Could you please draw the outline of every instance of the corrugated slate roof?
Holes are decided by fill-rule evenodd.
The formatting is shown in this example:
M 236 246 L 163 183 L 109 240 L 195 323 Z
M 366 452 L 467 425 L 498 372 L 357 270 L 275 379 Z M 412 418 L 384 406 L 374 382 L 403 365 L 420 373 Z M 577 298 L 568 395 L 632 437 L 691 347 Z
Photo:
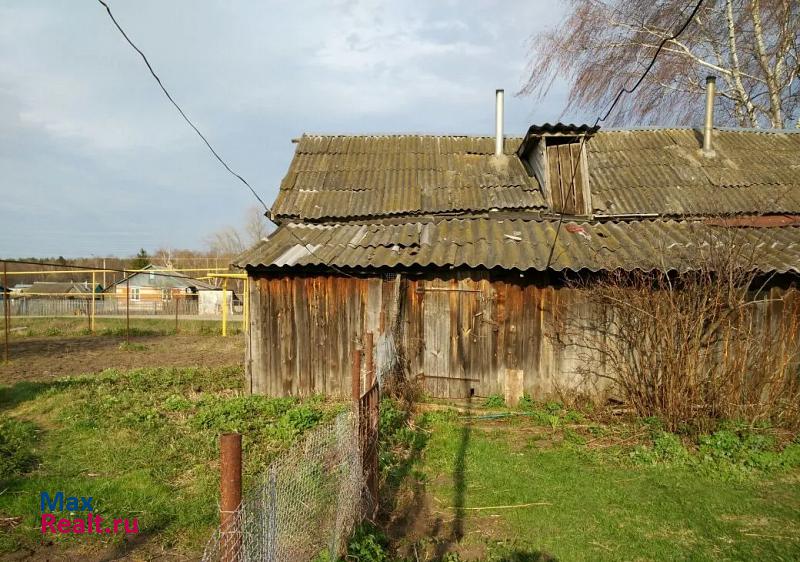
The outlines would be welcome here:
M 332 265 L 339 268 L 365 268 L 426 266 L 449 267 L 477 267 L 540 271 L 546 269 L 551 247 L 556 236 L 558 221 L 476 218 L 390 224 L 324 224 L 292 223 L 283 225 L 267 239 L 237 259 L 238 267 L 279 268 Z M 800 228 L 795 226 L 764 228 L 730 228 L 694 221 L 653 220 L 649 221 L 586 223 L 564 222 L 555 244 L 550 268 L 556 270 L 611 270 L 692 269 L 700 256 L 735 245 L 743 255 L 753 255 L 752 267 L 765 272 L 800 272 Z
M 490 137 L 400 135 L 390 136 L 304 136 L 299 141 L 294 158 L 282 183 L 279 195 L 272 208 L 273 217 L 311 220 L 381 216 L 434 214 L 497 209 L 534 210 L 546 208 L 537 181 L 528 175 L 522 163 L 513 153 L 517 150 L 521 139 L 507 139 L 506 145 L 507 158 L 494 158 L 494 139 Z
M 548 211 L 537 180 L 529 175 L 516 153 L 523 139 L 506 138 L 504 158 L 494 158 L 494 137 L 399 135 L 342 136 L 304 135 L 299 141 L 294 157 L 272 209 L 273 218 L 321 221 L 365 219 L 373 217 L 410 216 L 485 212 L 496 210 Z M 715 130 L 714 139 L 715 158 L 701 156 L 702 133 L 691 129 L 599 130 L 587 142 L 589 178 L 593 213 L 600 215 L 656 214 L 673 217 L 727 214 L 800 213 L 800 134 L 785 131 Z M 593 133 L 591 128 L 557 124 L 530 128 L 537 134 L 580 132 Z
M 547 204 L 536 179 L 530 175 L 516 153 L 526 151 L 521 138 L 506 138 L 504 156 L 494 157 L 494 137 L 462 136 L 386 135 L 341 136 L 303 135 L 271 213 L 282 225 L 273 235 L 237 260 L 239 266 L 280 268 L 326 265 L 355 268 L 429 266 L 477 267 L 537 270 L 546 268 L 558 223 L 548 219 Z M 550 134 L 587 134 L 589 184 L 595 222 L 565 223 L 556 242 L 550 267 L 555 270 L 686 269 L 696 262 L 699 240 L 722 245 L 732 232 L 743 243 L 757 248 L 759 270 L 796 273 L 800 267 L 800 232 L 796 218 L 766 223 L 758 215 L 800 215 L 800 135 L 786 131 L 714 130 L 714 158 L 701 155 L 702 132 L 691 129 L 594 130 L 586 127 L 556 124 L 530 128 L 528 139 Z M 743 217 L 738 221 L 725 226 L 731 215 Z
M 600 131 L 587 142 L 589 181 L 594 212 L 603 215 L 626 214 L 658 214 L 668 216 L 775 213 L 792 213 L 800 210 L 800 134 L 784 131 L 720 130 L 714 131 L 715 158 L 706 158 L 700 154 L 701 132 L 690 129 L 659 129 L 655 130 Z
M 21 291 L 24 293 L 35 294 L 51 294 L 56 295 L 70 293 L 92 293 L 92 285 L 88 283 L 71 281 L 62 282 L 44 281 L 35 281 Z
M 590 126 L 586 124 L 579 125 L 571 124 L 564 124 L 559 122 L 554 124 L 546 123 L 542 125 L 533 125 L 529 127 L 526 137 L 531 136 L 536 136 L 545 134 L 560 135 L 572 135 L 593 134 L 599 130 L 600 126 Z

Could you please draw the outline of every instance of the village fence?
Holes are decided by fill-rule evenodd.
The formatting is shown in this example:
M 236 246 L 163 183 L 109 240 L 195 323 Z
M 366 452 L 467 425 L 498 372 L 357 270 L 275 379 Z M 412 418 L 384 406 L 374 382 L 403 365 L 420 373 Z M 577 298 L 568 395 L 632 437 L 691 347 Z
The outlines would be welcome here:
M 167 287 L 156 293 L 142 294 L 139 287 L 131 287 L 130 278 L 146 270 L 85 269 L 51 264 L 40 264 L 54 269 L 9 271 L 9 264 L 23 263 L 1 259 L 2 267 L 0 274 L 0 301 L 3 311 L 2 334 L 3 342 L 3 359 L 6 364 L 13 358 L 12 338 L 42 335 L 51 336 L 69 335 L 76 332 L 85 335 L 117 335 L 120 331 L 118 319 L 124 319 L 123 332 L 128 342 L 132 334 L 164 334 L 165 319 L 174 325 L 174 334 L 183 333 L 182 321 L 189 321 L 186 326 L 189 333 L 209 334 L 218 331 L 223 336 L 239 331 L 248 332 L 249 322 L 248 280 L 246 274 L 222 272 L 225 268 L 216 267 L 187 269 L 147 269 L 150 278 L 161 277 L 178 277 L 187 282 L 194 280 L 184 273 L 205 273 L 200 279 L 213 280 L 221 285 L 190 292 L 185 288 Z M 86 276 L 85 281 L 45 281 L 37 288 L 37 282 L 12 284 L 20 275 L 27 279 L 42 276 Z M 99 280 L 105 286 L 106 273 L 115 275 L 120 272 L 127 277 L 114 284 L 125 290 L 103 293 Z M 229 282 L 243 284 L 243 301 L 228 287 Z M 194 322 L 194 321 L 221 321 L 220 327 Z M 85 327 L 69 319 L 85 318 Z M 139 326 L 131 326 L 131 320 L 139 321 Z M 148 320 L 159 321 L 149 325 Z M 97 320 L 103 320 L 99 327 Z
M 96 298 L 93 303 L 91 298 L 30 298 L 17 297 L 9 299 L 10 316 L 15 317 L 48 317 L 85 316 L 93 314 L 97 316 L 124 316 L 129 308 L 131 314 L 142 316 L 174 316 L 176 312 L 181 316 L 198 316 L 198 302 L 194 299 L 173 299 L 169 301 L 133 301 L 128 305 L 124 299 L 108 299 Z
M 353 361 L 353 408 L 340 414 L 331 422 L 309 431 L 300 442 L 270 464 L 243 496 L 241 492 L 242 461 L 240 435 L 225 434 L 220 439 L 221 477 L 220 524 L 208 541 L 202 560 L 208 562 L 307 562 L 314 559 L 336 560 L 344 554 L 351 531 L 364 517 L 373 518 L 377 512 L 379 475 L 378 461 L 380 389 L 373 362 L 372 335 L 367 333 L 365 377 L 370 386 L 362 393 L 361 351 L 355 351 Z

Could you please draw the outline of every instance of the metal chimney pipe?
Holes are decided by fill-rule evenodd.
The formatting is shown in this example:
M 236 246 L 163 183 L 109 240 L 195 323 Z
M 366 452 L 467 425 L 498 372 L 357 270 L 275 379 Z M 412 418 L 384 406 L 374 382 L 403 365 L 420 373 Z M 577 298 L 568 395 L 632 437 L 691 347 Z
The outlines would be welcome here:
M 504 121 L 504 89 L 496 89 L 496 132 L 495 155 L 500 157 L 504 152 L 504 133 L 503 129 Z
M 706 156 L 713 156 L 714 153 L 712 145 L 713 118 L 714 108 L 714 101 L 716 81 L 715 75 L 706 77 L 706 103 L 704 127 L 703 138 L 703 151 Z

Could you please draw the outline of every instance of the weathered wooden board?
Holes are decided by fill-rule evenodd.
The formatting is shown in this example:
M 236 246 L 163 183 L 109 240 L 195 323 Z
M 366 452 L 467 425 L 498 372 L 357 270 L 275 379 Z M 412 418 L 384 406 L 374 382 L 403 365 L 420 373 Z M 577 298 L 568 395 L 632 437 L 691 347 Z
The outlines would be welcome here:
M 247 391 L 277 396 L 321 394 L 344 397 L 350 394 L 353 350 L 369 331 L 374 335 L 378 371 L 383 361 L 397 361 L 405 367 L 407 377 L 422 379 L 426 392 L 435 397 L 456 398 L 511 393 L 519 395 L 518 383 L 508 386 L 506 378 L 508 371 L 521 378 L 522 391 L 536 398 L 547 398 L 562 389 L 579 387 L 590 395 L 600 390 L 580 377 L 581 361 L 576 352 L 563 345 L 555 331 L 566 322 L 572 325 L 594 313 L 573 289 L 550 286 L 543 275 L 457 271 L 420 274 L 380 275 L 358 278 L 335 275 L 293 274 L 267 274 L 256 276 L 250 285 L 251 313 L 246 355 Z M 773 316 L 782 313 L 775 306 L 765 305 L 764 325 L 775 323 Z

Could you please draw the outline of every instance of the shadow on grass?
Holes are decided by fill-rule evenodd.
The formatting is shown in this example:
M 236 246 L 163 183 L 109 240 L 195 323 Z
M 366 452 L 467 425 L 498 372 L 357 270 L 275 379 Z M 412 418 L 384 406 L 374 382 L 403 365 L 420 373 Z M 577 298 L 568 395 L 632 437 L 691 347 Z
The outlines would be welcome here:
M 121 543 L 116 545 L 97 558 L 97 562 L 110 562 L 122 559 L 135 552 L 136 554 L 135 559 L 151 559 L 147 554 L 148 544 L 153 538 L 166 529 L 166 524 L 162 523 L 130 536 L 126 535 Z
M 450 535 L 447 539 L 439 542 L 436 547 L 436 558 L 441 559 L 455 545 L 459 543 L 464 536 L 465 510 L 465 503 L 467 484 L 467 452 L 469 447 L 472 428 L 472 424 L 469 418 L 472 410 L 472 401 L 470 397 L 467 402 L 466 413 L 467 418 L 460 431 L 457 453 L 454 461 L 452 474 L 453 486 L 453 502 L 454 518 Z
M 149 560 L 162 557 L 167 558 L 159 545 L 156 549 L 149 543 L 168 527 L 163 523 L 149 528 L 139 533 L 124 536 L 120 543 L 101 550 L 86 553 L 87 542 L 77 540 L 73 542 L 59 544 L 55 542 L 44 539 L 38 542 L 24 541 L 17 545 L 16 550 L 0 554 L 0 558 L 11 561 L 24 560 L 92 560 L 96 562 L 109 562 L 124 559 L 131 557 L 135 560 Z M 152 553 L 147 550 L 158 551 Z
M 468 455 L 474 435 L 474 424 L 470 418 L 474 404 L 469 397 L 464 414 L 466 418 L 458 431 L 458 442 L 451 470 L 442 476 L 449 477 L 452 482 L 451 510 L 453 517 L 441 514 L 441 506 L 435 506 L 430 503 L 432 497 L 427 491 L 424 479 L 416 477 L 414 468 L 420 461 L 428 442 L 430 428 L 424 424 L 413 426 L 418 438 L 412 440 L 413 445 L 405 456 L 396 459 L 386 467 L 380 498 L 381 508 L 377 522 L 386 532 L 392 543 L 399 547 L 405 543 L 398 553 L 402 557 L 402 548 L 413 548 L 413 556 L 418 556 L 417 547 L 420 541 L 431 543 L 430 559 L 439 561 L 448 559 L 449 552 L 459 554 L 459 547 L 467 533 L 467 495 L 469 483 Z M 495 558 L 503 562 L 556 562 L 556 558 L 546 552 L 534 550 L 502 550 Z M 401 424 L 394 424 L 406 426 L 409 422 L 411 415 L 407 410 Z M 389 442 L 382 443 L 382 447 L 398 444 Z M 386 449 L 382 449 L 382 454 L 386 454 Z M 405 557 L 410 558 L 410 550 Z
M 94 383 L 87 379 L 70 379 L 47 382 L 22 381 L 10 385 L 0 386 L 0 413 L 4 410 L 9 410 L 25 402 L 33 400 L 42 394 L 51 390 L 55 389 L 63 391 L 75 387 Z
M 96 336 L 82 335 L 52 337 L 54 336 L 39 336 L 15 339 L 10 342 L 9 356 L 13 360 L 24 360 L 30 358 L 36 358 L 49 357 L 56 361 L 65 354 L 76 353 L 97 352 L 117 348 L 124 339 L 124 334 L 121 336 L 105 335 L 101 334 Z

